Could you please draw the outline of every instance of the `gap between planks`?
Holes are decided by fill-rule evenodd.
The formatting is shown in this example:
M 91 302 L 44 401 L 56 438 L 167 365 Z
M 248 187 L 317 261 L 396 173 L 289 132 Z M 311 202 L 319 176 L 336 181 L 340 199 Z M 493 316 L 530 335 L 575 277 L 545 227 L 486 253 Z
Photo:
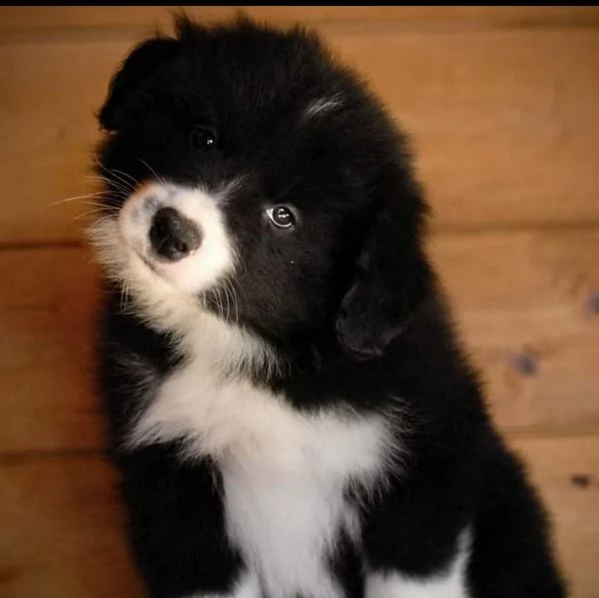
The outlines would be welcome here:
M 428 34 L 466 33 L 511 30 L 551 30 L 590 29 L 599 27 L 599 10 L 588 13 L 585 19 L 572 15 L 557 18 L 505 16 L 473 17 L 464 16 L 453 19 L 434 18 L 406 19 L 397 18 L 360 21 L 356 19 L 312 19 L 299 16 L 295 18 L 283 18 L 255 17 L 279 27 L 289 27 L 298 22 L 306 26 L 320 30 L 324 34 L 335 33 L 357 35 L 382 34 L 396 33 L 400 35 L 420 32 Z M 167 10 L 160 18 L 137 24 L 87 25 L 83 24 L 45 27 L 39 25 L 29 26 L 20 25 L 0 30 L 0 45 L 16 43 L 72 41 L 85 41 L 134 39 L 157 29 L 169 30 L 171 21 Z M 231 19 L 232 13 L 212 14 L 204 17 L 190 13 L 190 17 L 201 20 L 218 21 Z
M 581 231 L 591 231 L 599 228 L 599 220 L 589 219 L 582 221 L 543 222 L 489 223 L 469 225 L 445 224 L 435 226 L 435 220 L 434 216 L 429 219 L 429 230 L 426 236 L 430 239 L 445 236 L 475 235 L 517 233 L 535 233 Z M 89 244 L 82 239 L 46 240 L 32 241 L 32 240 L 0 242 L 0 252 L 27 250 L 82 249 L 89 249 Z
M 590 425 L 559 428 L 540 428 L 520 429 L 512 431 L 499 428 L 499 431 L 509 446 L 514 442 L 542 440 L 560 440 L 569 439 L 573 440 L 599 437 L 599 425 Z M 61 459 L 70 460 L 107 458 L 107 452 L 100 446 L 99 448 L 79 449 L 36 450 L 0 452 L 0 466 L 9 466 L 34 461 L 40 461 Z

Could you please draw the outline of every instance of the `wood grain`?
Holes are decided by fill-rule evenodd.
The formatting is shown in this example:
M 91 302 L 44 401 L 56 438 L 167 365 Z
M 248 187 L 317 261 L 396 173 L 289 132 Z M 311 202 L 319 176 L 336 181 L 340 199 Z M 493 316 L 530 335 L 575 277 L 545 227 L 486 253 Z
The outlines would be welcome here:
M 0 463 L 0 528 L 4 531 L 0 537 L 0 594 L 5 598 L 29 598 L 42 595 L 48 598 L 103 598 L 110 596 L 143 597 L 141 587 L 127 552 L 123 531 L 123 512 L 115 497 L 115 475 L 104 462 L 96 458 L 34 459 Z M 512 444 L 528 464 L 533 480 L 538 486 L 555 522 L 555 543 L 563 569 L 572 585 L 571 598 L 597 598 L 599 594 L 599 572 L 595 564 L 599 547 L 599 437 L 582 437 L 567 439 L 521 440 Z
M 599 228 L 585 231 L 522 232 L 518 233 L 492 232 L 464 235 L 438 235 L 431 239 L 431 252 L 454 307 L 457 323 L 477 364 L 482 368 L 487 385 L 491 408 L 501 427 L 511 431 L 573 428 L 577 426 L 599 425 L 599 369 L 599 316 L 592 308 L 592 299 L 599 290 L 599 269 L 595 260 L 599 252 Z M 0 293 L 0 418 L 3 430 L 0 436 L 0 451 L 80 449 L 96 447 L 102 437 L 92 382 L 92 350 L 95 277 L 97 273 L 85 249 L 52 249 L 7 250 L 0 252 L 0 280 L 5 281 Z M 526 368 L 526 358 L 533 360 L 534 372 Z
M 425 184 L 435 215 L 433 224 L 437 229 L 561 224 L 599 222 L 599 111 L 596 106 L 599 95 L 599 28 L 435 33 L 403 31 L 399 28 L 372 29 L 365 25 L 342 27 L 331 26 L 328 38 L 340 55 L 363 72 L 413 138 L 419 176 Z M 0 172 L 5 200 L 0 221 L 0 243 L 63 241 L 79 238 L 79 227 L 72 221 L 81 208 L 72 204 L 52 205 L 59 200 L 89 192 L 90 153 L 99 136 L 93 115 L 100 108 L 110 75 L 134 42 L 134 37 L 125 36 L 4 43 L 0 47 L 0 69 L 4 76 L 0 94 Z
M 100 446 L 102 426 L 94 391 L 93 371 L 94 271 L 86 251 L 66 250 L 0 251 L 0 269 L 3 285 L 0 291 L 0 452 L 72 449 L 85 449 Z
M 109 467 L 98 458 L 47 459 L 0 464 L 0 594 L 5 598 L 30 598 L 41 596 L 48 598 L 104 598 L 111 596 L 134 598 L 144 596 L 141 587 L 130 561 L 122 531 L 124 520 L 115 498 L 115 479 Z
M 243 8 L 257 18 L 285 25 L 298 20 L 320 29 L 337 52 L 364 75 L 413 139 L 417 168 L 434 210 L 430 251 L 453 306 L 457 326 L 484 378 L 492 414 L 525 460 L 555 520 L 558 553 L 572 588 L 571 598 L 599 598 L 599 282 L 599 7 L 367 6 L 252 6 Z M 169 6 L 0 7 L 0 177 L 3 197 L 0 213 L 0 593 L 5 598 L 96 598 L 144 595 L 128 555 L 122 531 L 124 517 L 115 495 L 115 474 L 99 455 L 104 429 L 93 381 L 93 345 L 98 271 L 80 242 L 91 198 L 63 201 L 93 191 L 91 151 L 99 138 L 94 115 L 102 103 L 109 77 L 134 43 L 157 26 L 170 28 Z M 201 20 L 229 17 L 239 6 L 181 7 Z
M 357 21 L 361 23 L 373 21 L 391 21 L 422 26 L 428 22 L 453 24 L 462 22 L 483 25 L 512 25 L 523 26 L 571 23 L 583 24 L 599 21 L 599 8 L 590 6 L 582 7 L 559 6 L 531 7 L 520 6 L 498 7 L 473 6 L 243 6 L 181 6 L 190 16 L 202 19 L 230 17 L 240 8 L 255 18 L 276 22 L 300 21 L 310 23 L 324 23 L 344 21 Z M 170 10 L 178 7 L 166 6 L 112 6 L 108 7 L 78 6 L 44 7 L 13 6 L 0 8 L 0 31 L 6 32 L 18 29 L 36 29 L 90 27 L 133 27 L 148 28 L 168 22 Z
M 570 590 L 569 598 L 599 598 L 599 570 L 596 565 L 599 552 L 599 436 L 589 436 L 580 438 L 544 439 L 532 439 L 513 441 L 512 446 L 526 462 L 533 482 L 537 486 L 553 520 L 555 532 L 555 543 Z
M 448 292 L 458 324 L 474 361 L 482 370 L 492 410 L 499 424 L 507 429 L 552 428 L 580 424 L 599 424 L 599 306 L 599 229 L 543 232 L 523 231 L 436 235 L 431 240 L 431 254 Z

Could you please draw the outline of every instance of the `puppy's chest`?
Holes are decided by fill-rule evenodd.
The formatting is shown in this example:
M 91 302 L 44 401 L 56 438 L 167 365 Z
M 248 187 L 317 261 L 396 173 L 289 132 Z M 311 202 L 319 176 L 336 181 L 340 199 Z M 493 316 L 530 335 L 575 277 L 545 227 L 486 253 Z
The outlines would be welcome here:
M 177 369 L 161 381 L 160 386 L 153 396 L 142 403 L 139 416 L 129 438 L 134 446 L 181 440 L 192 454 L 209 456 L 225 463 L 237 462 L 262 466 L 271 473 L 292 471 L 346 478 L 362 474 L 367 475 L 379 467 L 388 444 L 388 431 L 382 418 L 375 415 L 350 415 L 350 409 L 324 409 L 319 411 L 303 412 L 293 407 L 283 394 L 277 394 L 244 378 L 225 379 L 219 376 L 201 360 L 195 360 Z
M 227 533 L 232 542 L 240 548 L 252 570 L 258 573 L 272 595 L 285 596 L 295 593 L 334 598 L 340 595 L 325 563 L 342 531 L 351 537 L 356 535 L 359 527 L 356 513 L 346 497 L 349 481 L 370 485 L 382 473 L 389 445 L 386 425 L 379 417 L 349 416 L 338 411 L 306 414 L 293 409 L 284 397 L 257 387 L 244 380 L 223 381 L 216 378 L 202 364 L 191 363 L 165 379 L 158 393 L 147 405 L 132 433 L 132 441 L 137 444 L 183 440 L 189 452 L 213 457 L 219 464 L 223 479 Z

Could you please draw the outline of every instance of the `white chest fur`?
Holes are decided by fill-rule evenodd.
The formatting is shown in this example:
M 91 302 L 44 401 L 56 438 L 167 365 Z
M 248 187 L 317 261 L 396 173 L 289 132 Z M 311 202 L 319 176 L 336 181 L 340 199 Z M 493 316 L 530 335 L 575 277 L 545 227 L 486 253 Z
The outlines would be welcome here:
M 135 445 L 184 439 L 191 454 L 212 456 L 219 462 L 223 477 L 227 532 L 231 540 L 243 553 L 250 569 L 258 575 L 269 594 L 283 598 L 302 594 L 322 598 L 337 598 L 340 594 L 328 572 L 325 557 L 332 547 L 342 527 L 354 534 L 360 525 L 345 498 L 345 490 L 350 479 L 366 482 L 382 472 L 389 447 L 388 430 L 382 418 L 351 416 L 331 411 L 308 415 L 296 411 L 281 397 L 241 379 L 223 381 L 214 375 L 214 370 L 205 359 L 194 359 L 164 380 L 160 390 L 140 418 L 130 438 Z

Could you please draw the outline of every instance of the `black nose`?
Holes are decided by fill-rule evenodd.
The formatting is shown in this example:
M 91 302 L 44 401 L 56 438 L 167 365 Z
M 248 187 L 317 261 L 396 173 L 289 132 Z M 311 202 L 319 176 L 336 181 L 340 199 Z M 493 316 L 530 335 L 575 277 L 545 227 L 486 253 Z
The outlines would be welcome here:
M 156 211 L 149 234 L 152 247 L 156 254 L 170 261 L 177 261 L 183 258 L 199 247 L 201 243 L 201 233 L 196 224 L 181 214 L 175 208 L 167 207 Z

